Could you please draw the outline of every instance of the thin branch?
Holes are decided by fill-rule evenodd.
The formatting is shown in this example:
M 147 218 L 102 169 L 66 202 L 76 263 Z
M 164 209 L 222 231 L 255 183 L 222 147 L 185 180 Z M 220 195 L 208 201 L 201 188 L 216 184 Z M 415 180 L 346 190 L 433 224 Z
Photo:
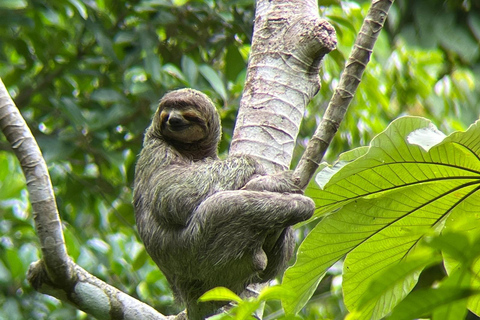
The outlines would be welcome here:
M 361 80 L 364 71 L 369 61 L 374 45 L 387 17 L 390 8 L 395 0 L 373 0 L 370 8 L 355 42 L 354 47 L 347 61 L 338 85 L 321 121 L 310 141 L 299 163 L 296 168 L 294 175 L 297 185 L 304 189 L 307 186 L 323 158 L 326 151 L 333 138 L 336 133 Z
M 116 289 L 90 274 L 72 261 L 67 252 L 52 186 L 47 167 L 40 150 L 32 134 L 10 96 L 2 80 L 0 78 L 0 127 L 10 144 L 19 161 L 25 176 L 34 218 L 36 232 L 39 238 L 43 259 L 32 264 L 29 269 L 27 277 L 31 285 L 40 292 L 51 295 L 63 301 L 73 304 L 79 309 L 99 319 L 124 319 L 128 320 L 143 319 L 168 319 L 151 307 Z

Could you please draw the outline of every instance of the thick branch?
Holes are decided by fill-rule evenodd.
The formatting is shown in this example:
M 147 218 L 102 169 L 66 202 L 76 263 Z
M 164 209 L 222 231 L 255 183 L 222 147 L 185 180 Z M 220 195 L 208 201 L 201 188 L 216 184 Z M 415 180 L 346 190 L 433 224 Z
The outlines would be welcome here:
M 336 38 L 334 29 L 327 21 L 320 19 L 316 0 L 258 0 L 257 4 L 254 31 L 245 87 L 230 149 L 231 155 L 246 153 L 256 156 L 270 172 L 284 170 L 289 167 L 298 130 L 306 106 L 319 89 L 319 68 L 322 57 L 335 48 Z
M 55 283 L 60 283 L 67 279 L 71 279 L 71 272 L 68 262 L 68 258 L 53 191 L 47 167 L 40 150 L 31 132 L 10 97 L 3 83 L 0 78 L 0 127 L 10 144 L 20 162 L 23 171 L 25 176 L 30 197 L 35 224 L 47 272 L 50 278 Z
M 168 318 L 159 313 L 151 307 L 139 301 L 98 279 L 71 261 L 70 264 L 74 280 L 69 288 L 65 289 L 61 289 L 50 281 L 46 273 L 43 261 L 38 261 L 30 266 L 27 277 L 29 281 L 36 290 L 42 293 L 47 294 L 69 303 L 98 319 L 113 319 L 136 320 L 141 319 L 154 320 L 163 320 Z
M 355 43 L 354 47 L 346 64 L 338 85 L 330 102 L 322 120 L 311 139 L 295 171 L 294 175 L 297 183 L 300 187 L 305 188 L 314 174 L 335 134 L 336 133 L 361 80 L 364 71 L 369 61 L 374 45 L 387 17 L 389 9 L 393 3 L 393 0 L 373 0 Z
M 61 224 L 48 171 L 40 150 L 34 138 L 8 93 L 0 78 L 0 126 L 16 155 L 19 160 L 25 176 L 32 206 L 35 228 L 40 241 L 43 260 L 31 265 L 27 277 L 33 287 L 39 291 L 73 304 L 80 309 L 100 319 L 166 319 L 165 317 L 147 305 L 137 300 L 96 278 L 71 261 L 65 246 Z

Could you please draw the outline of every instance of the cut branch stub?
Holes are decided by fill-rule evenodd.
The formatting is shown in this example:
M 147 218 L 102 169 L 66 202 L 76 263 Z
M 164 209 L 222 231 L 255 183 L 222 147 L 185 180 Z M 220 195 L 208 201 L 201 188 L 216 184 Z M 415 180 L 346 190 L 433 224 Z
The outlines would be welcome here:
M 231 154 L 247 153 L 257 157 L 270 173 L 289 168 L 297 134 L 306 106 L 320 88 L 319 75 L 320 62 L 323 56 L 335 48 L 336 44 L 335 30 L 328 22 L 320 18 L 315 1 L 284 1 L 280 0 L 268 1 L 259 0 L 257 4 L 253 40 L 245 86 L 231 147 Z

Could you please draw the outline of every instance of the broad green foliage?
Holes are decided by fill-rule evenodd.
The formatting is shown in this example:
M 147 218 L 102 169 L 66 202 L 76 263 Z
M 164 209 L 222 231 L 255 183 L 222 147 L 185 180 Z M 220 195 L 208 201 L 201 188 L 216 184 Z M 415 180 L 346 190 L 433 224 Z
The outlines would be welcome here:
M 343 275 L 343 288 L 345 303 L 349 310 L 355 313 L 354 319 L 380 319 L 393 309 L 414 287 L 423 268 L 438 261 L 433 252 L 429 252 L 428 238 L 437 236 L 441 231 L 468 232 L 474 244 L 480 239 L 480 211 L 478 207 L 480 196 L 480 122 L 475 123 L 465 132 L 457 132 L 445 137 L 427 119 L 406 117 L 395 121 L 382 133 L 373 139 L 368 149 L 362 149 L 358 158 L 352 161 L 342 161 L 320 173 L 317 178 L 321 188 L 308 192 L 315 199 L 318 209 L 317 216 L 332 212 L 324 217 L 310 233 L 299 248 L 296 264 L 285 273 L 283 285 L 299 294 L 292 300 L 285 301 L 285 307 L 288 312 L 298 311 L 308 300 L 329 267 L 345 256 Z M 478 245 L 471 245 L 465 240 L 464 248 L 458 247 L 459 241 L 444 242 L 436 247 L 454 260 L 447 269 L 453 274 L 460 268 L 466 275 L 475 274 L 479 266 L 477 262 L 480 252 Z M 478 299 L 473 296 L 468 305 L 472 311 L 479 312 Z M 473 292 L 458 286 L 458 299 L 464 298 Z M 438 306 L 440 302 L 432 300 L 432 305 L 414 316 L 418 317 Z M 439 291 L 439 301 L 450 301 Z M 460 258 L 450 255 L 450 251 L 461 253 Z M 446 291 L 452 302 L 454 293 Z M 479 281 L 472 277 L 472 287 Z

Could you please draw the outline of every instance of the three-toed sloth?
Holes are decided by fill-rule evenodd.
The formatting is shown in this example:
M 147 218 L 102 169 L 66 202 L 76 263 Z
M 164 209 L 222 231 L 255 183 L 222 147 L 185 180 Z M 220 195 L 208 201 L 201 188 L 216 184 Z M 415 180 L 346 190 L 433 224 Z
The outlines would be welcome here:
M 302 195 L 302 191 L 293 184 L 290 171 L 274 175 L 266 175 L 260 164 L 251 156 L 231 156 L 224 160 L 218 158 L 217 149 L 221 134 L 220 118 L 211 100 L 203 93 L 190 89 L 183 89 L 168 93 L 162 98 L 152 121 L 145 134 L 144 143 L 136 168 L 134 188 L 134 205 L 138 230 L 148 252 L 167 278 L 177 298 L 186 304 L 188 317 L 192 320 L 201 319 L 214 313 L 223 303 L 197 303 L 198 298 L 208 290 L 218 286 L 226 287 L 239 294 L 251 283 L 265 282 L 273 278 L 284 269 L 293 252 L 295 243 L 290 226 L 310 218 L 314 210 L 314 204 L 312 200 Z

